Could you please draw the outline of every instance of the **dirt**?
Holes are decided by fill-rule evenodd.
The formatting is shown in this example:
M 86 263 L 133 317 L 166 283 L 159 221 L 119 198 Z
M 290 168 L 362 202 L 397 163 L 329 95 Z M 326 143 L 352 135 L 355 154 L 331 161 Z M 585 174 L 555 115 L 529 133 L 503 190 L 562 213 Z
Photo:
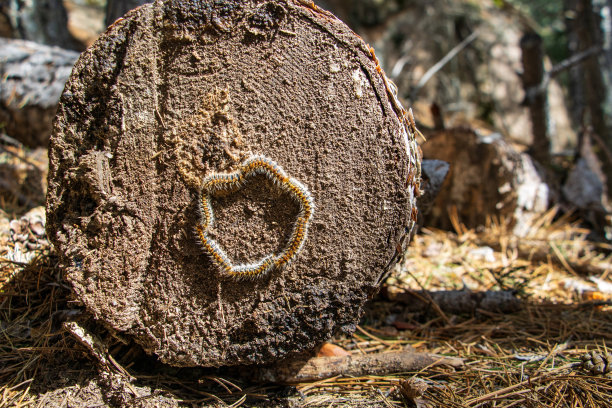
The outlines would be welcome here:
M 339 331 L 353 332 L 366 301 L 377 291 L 379 281 L 402 252 L 413 224 L 418 166 L 413 136 L 368 47 L 338 19 L 297 1 L 227 2 L 167 1 L 141 7 L 117 22 L 79 59 L 63 93 L 50 146 L 50 162 L 47 231 L 76 294 L 91 315 L 110 328 L 133 337 L 148 353 L 154 353 L 165 363 L 181 366 L 216 366 L 271 362 L 313 348 Z M 243 281 L 224 278 L 201 247 L 193 231 L 198 221 L 201 179 L 212 174 L 233 171 L 253 153 L 267 156 L 310 191 L 316 208 L 304 246 L 291 264 L 264 277 Z M 232 260 L 255 263 L 262 255 L 278 253 L 286 244 L 298 211 L 294 199 L 263 177 L 255 177 L 241 190 L 212 202 L 217 220 L 212 234 Z

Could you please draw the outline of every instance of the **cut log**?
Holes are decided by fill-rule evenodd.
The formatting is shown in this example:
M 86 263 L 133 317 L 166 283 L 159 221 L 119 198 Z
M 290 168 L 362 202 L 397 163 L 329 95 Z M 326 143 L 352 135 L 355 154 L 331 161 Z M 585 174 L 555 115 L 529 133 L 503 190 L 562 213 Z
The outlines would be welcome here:
M 0 38 L 0 75 L 2 79 L 0 83 L 0 121 L 4 126 L 4 131 L 30 147 L 47 146 L 52 128 L 52 122 L 57 110 L 57 104 L 65 83 L 79 54 L 76 52 L 26 41 Z
M 470 228 L 485 224 L 488 217 L 501 217 L 508 223 L 515 234 L 521 236 L 526 234 L 533 220 L 547 210 L 549 204 L 557 193 L 547 183 L 530 156 L 515 149 L 498 134 L 480 136 L 470 129 L 456 128 L 437 132 L 427 137 L 427 142 L 422 146 L 424 158 L 442 160 L 450 163 L 450 170 L 429 214 L 425 216 L 425 225 L 446 229 L 450 229 L 452 225 L 449 215 L 450 206 L 456 206 L 458 221 Z
M 312 349 L 338 331 L 353 332 L 366 300 L 377 291 L 379 280 L 403 252 L 416 217 L 415 203 L 420 179 L 420 159 L 414 137 L 415 129 L 397 100 L 372 51 L 354 33 L 332 15 L 304 1 L 183 1 L 160 1 L 144 5 L 117 21 L 78 61 L 62 96 L 51 141 L 47 229 L 76 294 L 92 315 L 111 328 L 133 336 L 147 352 L 157 354 L 162 361 L 179 366 L 216 366 L 271 362 Z

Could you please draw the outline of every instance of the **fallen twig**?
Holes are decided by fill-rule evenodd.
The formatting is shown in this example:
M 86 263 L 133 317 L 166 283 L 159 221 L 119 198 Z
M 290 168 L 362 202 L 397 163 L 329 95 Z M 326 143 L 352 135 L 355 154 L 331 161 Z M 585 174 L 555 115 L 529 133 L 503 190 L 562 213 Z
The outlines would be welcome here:
M 72 321 L 70 322 L 65 322 L 63 326 L 70 334 L 84 346 L 87 348 L 90 356 L 94 357 L 100 363 L 102 367 L 109 369 L 112 367 L 122 376 L 131 381 L 135 379 L 111 356 L 103 342 L 77 322 Z
M 458 368 L 463 367 L 463 359 L 448 357 L 426 353 L 417 353 L 413 351 L 402 351 L 400 352 L 387 352 L 358 355 L 326 357 L 317 357 L 306 360 L 294 360 L 271 366 L 262 367 L 256 370 L 253 379 L 260 382 L 293 383 L 321 380 L 341 375 L 346 376 L 385 375 L 392 373 L 418 371 L 430 366 L 443 365 Z
M 383 292 L 389 300 L 399 302 L 406 305 L 407 311 L 425 311 L 433 307 L 432 301 L 442 310 L 447 313 L 458 314 L 474 313 L 478 310 L 482 310 L 506 313 L 511 313 L 520 310 L 521 306 L 521 300 L 516 297 L 512 291 L 494 291 L 474 292 L 466 290 L 431 291 L 415 291 L 409 290 L 397 293 L 387 289 Z

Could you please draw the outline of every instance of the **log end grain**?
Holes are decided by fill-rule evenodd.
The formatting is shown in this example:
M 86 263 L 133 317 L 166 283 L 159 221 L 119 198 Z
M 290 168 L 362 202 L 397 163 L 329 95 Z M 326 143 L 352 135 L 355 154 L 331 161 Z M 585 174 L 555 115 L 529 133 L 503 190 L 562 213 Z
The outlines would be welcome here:
M 92 315 L 114 329 L 131 334 L 148 352 L 157 354 L 164 362 L 180 366 L 214 366 L 272 362 L 315 347 L 339 330 L 352 331 L 361 315 L 364 302 L 376 292 L 380 278 L 400 256 L 414 223 L 420 168 L 413 130 L 370 49 L 338 19 L 301 1 L 161 1 L 142 6 L 114 24 L 79 60 L 62 96 L 51 143 L 47 228 L 76 293 Z M 240 280 L 225 277 L 203 249 L 193 229 L 201 223 L 202 180 L 211 175 L 236 172 L 251 155 L 263 155 L 278 164 L 288 176 L 308 188 L 316 207 L 305 242 L 292 262 L 256 279 Z M 216 195 L 210 200 L 215 220 L 208 232 L 234 263 L 251 263 L 270 255 L 282 253 L 299 218 L 300 206 L 293 196 L 262 175 L 253 175 L 239 190 Z

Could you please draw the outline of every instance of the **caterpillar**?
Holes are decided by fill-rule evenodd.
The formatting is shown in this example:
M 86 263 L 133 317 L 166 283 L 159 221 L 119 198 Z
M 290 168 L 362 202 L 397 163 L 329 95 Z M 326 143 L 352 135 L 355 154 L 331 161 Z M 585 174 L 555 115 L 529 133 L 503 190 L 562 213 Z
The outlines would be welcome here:
M 199 197 L 199 204 L 200 220 L 195 229 L 198 240 L 204 250 L 209 256 L 222 275 L 238 279 L 249 278 L 257 278 L 266 275 L 273 270 L 288 264 L 294 259 L 301 249 L 307 237 L 309 225 L 315 209 L 314 200 L 308 189 L 296 179 L 289 177 L 281 167 L 272 160 L 262 155 L 255 155 L 242 162 L 236 171 L 229 173 L 214 173 L 204 178 Z M 234 265 L 223 249 L 207 232 L 214 222 L 214 215 L 211 200 L 214 196 L 236 192 L 246 184 L 247 179 L 256 175 L 263 175 L 281 190 L 287 192 L 296 202 L 299 206 L 299 211 L 288 242 L 279 254 L 271 254 L 254 263 Z

